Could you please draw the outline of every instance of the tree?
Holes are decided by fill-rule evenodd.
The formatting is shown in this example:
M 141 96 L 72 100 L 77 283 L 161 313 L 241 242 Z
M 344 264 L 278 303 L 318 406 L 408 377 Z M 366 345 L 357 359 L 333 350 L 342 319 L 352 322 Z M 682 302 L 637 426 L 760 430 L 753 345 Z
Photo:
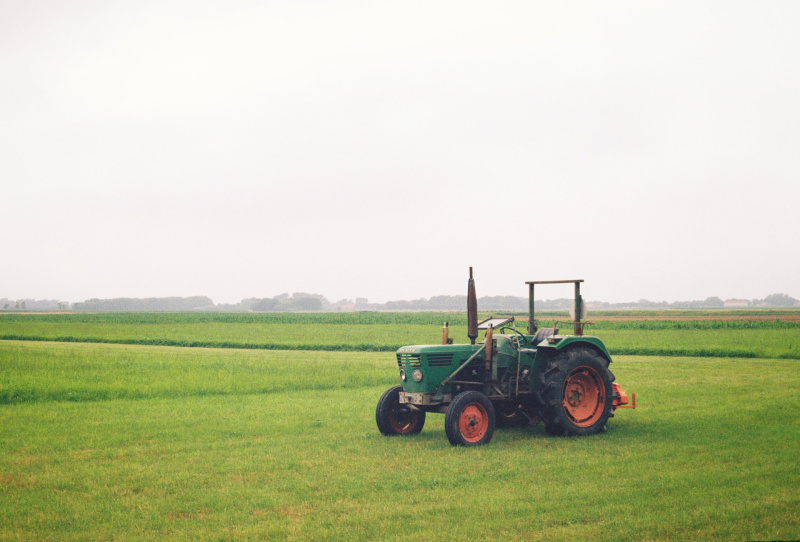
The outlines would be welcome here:
M 265 298 L 257 301 L 252 304 L 250 308 L 254 311 L 274 311 L 278 305 L 278 300 L 271 298 Z
M 321 298 L 308 296 L 306 297 L 294 298 L 294 303 L 298 310 L 314 311 L 319 311 L 322 306 L 322 302 Z
M 778 294 L 773 294 L 766 297 L 763 301 L 764 304 L 768 306 L 795 306 L 800 304 L 799 301 L 787 295 L 787 294 L 780 293 Z

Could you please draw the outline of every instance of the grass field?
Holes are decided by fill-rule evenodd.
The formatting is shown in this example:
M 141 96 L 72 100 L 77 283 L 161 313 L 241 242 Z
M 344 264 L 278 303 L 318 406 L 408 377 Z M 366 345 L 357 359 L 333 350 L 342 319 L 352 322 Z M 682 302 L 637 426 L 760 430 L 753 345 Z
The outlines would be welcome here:
M 392 353 L 228 349 L 3 340 L 0 349 L 0 540 L 281 539 L 451 539 L 540 540 L 767 540 L 800 538 L 800 411 L 798 359 L 779 359 L 793 350 L 775 346 L 770 356 L 753 358 L 616 355 L 612 368 L 620 383 L 637 394 L 638 409 L 619 411 L 604 435 L 568 439 L 547 437 L 542 427 L 497 431 L 491 445 L 475 449 L 452 448 L 444 435 L 442 415 L 430 415 L 421 435 L 405 438 L 383 438 L 375 428 L 374 409 L 379 395 L 396 380 L 396 368 Z M 684 348 L 716 347 L 713 339 L 696 339 L 677 330 L 634 330 Z M 728 335 L 725 349 L 741 344 L 752 352 L 750 329 L 706 329 L 706 333 Z M 778 341 L 797 345 L 797 328 L 756 329 Z M 299 325 L 313 332 L 321 326 L 312 322 L 239 322 L 243 325 Z M 123 325 L 159 326 L 155 323 L 119 322 Z M 412 322 L 396 322 L 394 326 L 418 326 Z M 608 329 L 602 337 L 625 329 Z
M 456 322 L 451 328 L 451 337 L 466 337 L 466 326 L 461 315 L 441 313 L 374 313 L 375 322 L 368 323 L 368 313 L 330 314 L 209 314 L 205 313 L 79 314 L 0 315 L 0 339 L 75 342 L 102 342 L 124 344 L 323 351 L 374 351 L 391 352 L 404 345 L 436 343 L 441 337 L 441 322 L 448 319 Z M 600 316 L 595 326 L 587 327 L 586 334 L 598 334 L 613 353 L 636 355 L 736 357 L 800 359 L 800 311 L 775 311 L 771 319 L 755 319 L 764 312 L 757 313 L 748 320 L 742 320 L 736 312 L 718 313 L 719 320 L 707 320 L 703 315 L 694 320 L 669 320 L 664 312 L 659 319 L 621 320 Z M 553 316 L 542 320 L 541 325 L 552 325 Z M 525 330 L 525 323 L 518 323 L 518 329 Z

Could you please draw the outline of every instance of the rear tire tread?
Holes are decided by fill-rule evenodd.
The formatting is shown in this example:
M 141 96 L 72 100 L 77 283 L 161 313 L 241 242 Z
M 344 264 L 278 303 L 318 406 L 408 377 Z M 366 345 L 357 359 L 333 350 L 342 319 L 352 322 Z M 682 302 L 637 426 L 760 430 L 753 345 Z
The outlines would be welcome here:
M 613 401 L 614 395 L 612 384 L 615 378 L 608 368 L 609 360 L 590 348 L 582 347 L 574 347 L 552 357 L 547 363 L 546 369 L 540 372 L 534 389 L 537 402 L 541 409 L 546 433 L 555 436 L 571 436 L 595 434 L 606 431 L 606 421 L 614 415 Z M 592 425 L 585 427 L 578 426 L 571 422 L 563 404 L 564 384 L 571 371 L 579 366 L 589 366 L 603 379 L 605 399 L 600 416 Z

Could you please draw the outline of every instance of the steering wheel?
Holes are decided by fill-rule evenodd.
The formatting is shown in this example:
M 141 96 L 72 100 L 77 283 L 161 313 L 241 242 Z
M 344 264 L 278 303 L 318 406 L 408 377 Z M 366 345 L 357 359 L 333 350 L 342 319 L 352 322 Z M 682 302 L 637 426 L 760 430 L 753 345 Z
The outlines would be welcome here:
M 528 341 L 524 334 L 511 327 L 503 327 L 498 330 L 502 333 L 503 331 L 508 330 L 514 333 L 520 337 L 516 337 L 519 348 L 527 345 Z

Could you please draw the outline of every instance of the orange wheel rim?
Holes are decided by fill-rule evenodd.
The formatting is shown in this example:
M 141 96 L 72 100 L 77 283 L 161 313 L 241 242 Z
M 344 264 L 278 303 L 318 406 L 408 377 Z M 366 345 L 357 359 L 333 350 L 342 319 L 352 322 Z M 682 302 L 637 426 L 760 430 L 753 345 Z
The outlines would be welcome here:
M 604 382 L 600 375 L 594 368 L 587 366 L 579 366 L 570 372 L 565 381 L 563 396 L 563 407 L 568 417 L 573 424 L 579 427 L 589 427 L 600 419 L 604 411 L 606 395 Z
M 412 431 L 417 424 L 419 416 L 419 411 L 414 410 L 407 407 L 400 407 L 398 401 L 392 405 L 389 414 L 389 422 L 394 431 L 395 431 L 399 434 L 406 434 Z
M 484 406 L 479 403 L 469 403 L 462 412 L 459 418 L 459 427 L 461 434 L 465 441 L 472 443 L 477 442 L 486 434 L 489 424 L 489 419 L 488 414 Z

